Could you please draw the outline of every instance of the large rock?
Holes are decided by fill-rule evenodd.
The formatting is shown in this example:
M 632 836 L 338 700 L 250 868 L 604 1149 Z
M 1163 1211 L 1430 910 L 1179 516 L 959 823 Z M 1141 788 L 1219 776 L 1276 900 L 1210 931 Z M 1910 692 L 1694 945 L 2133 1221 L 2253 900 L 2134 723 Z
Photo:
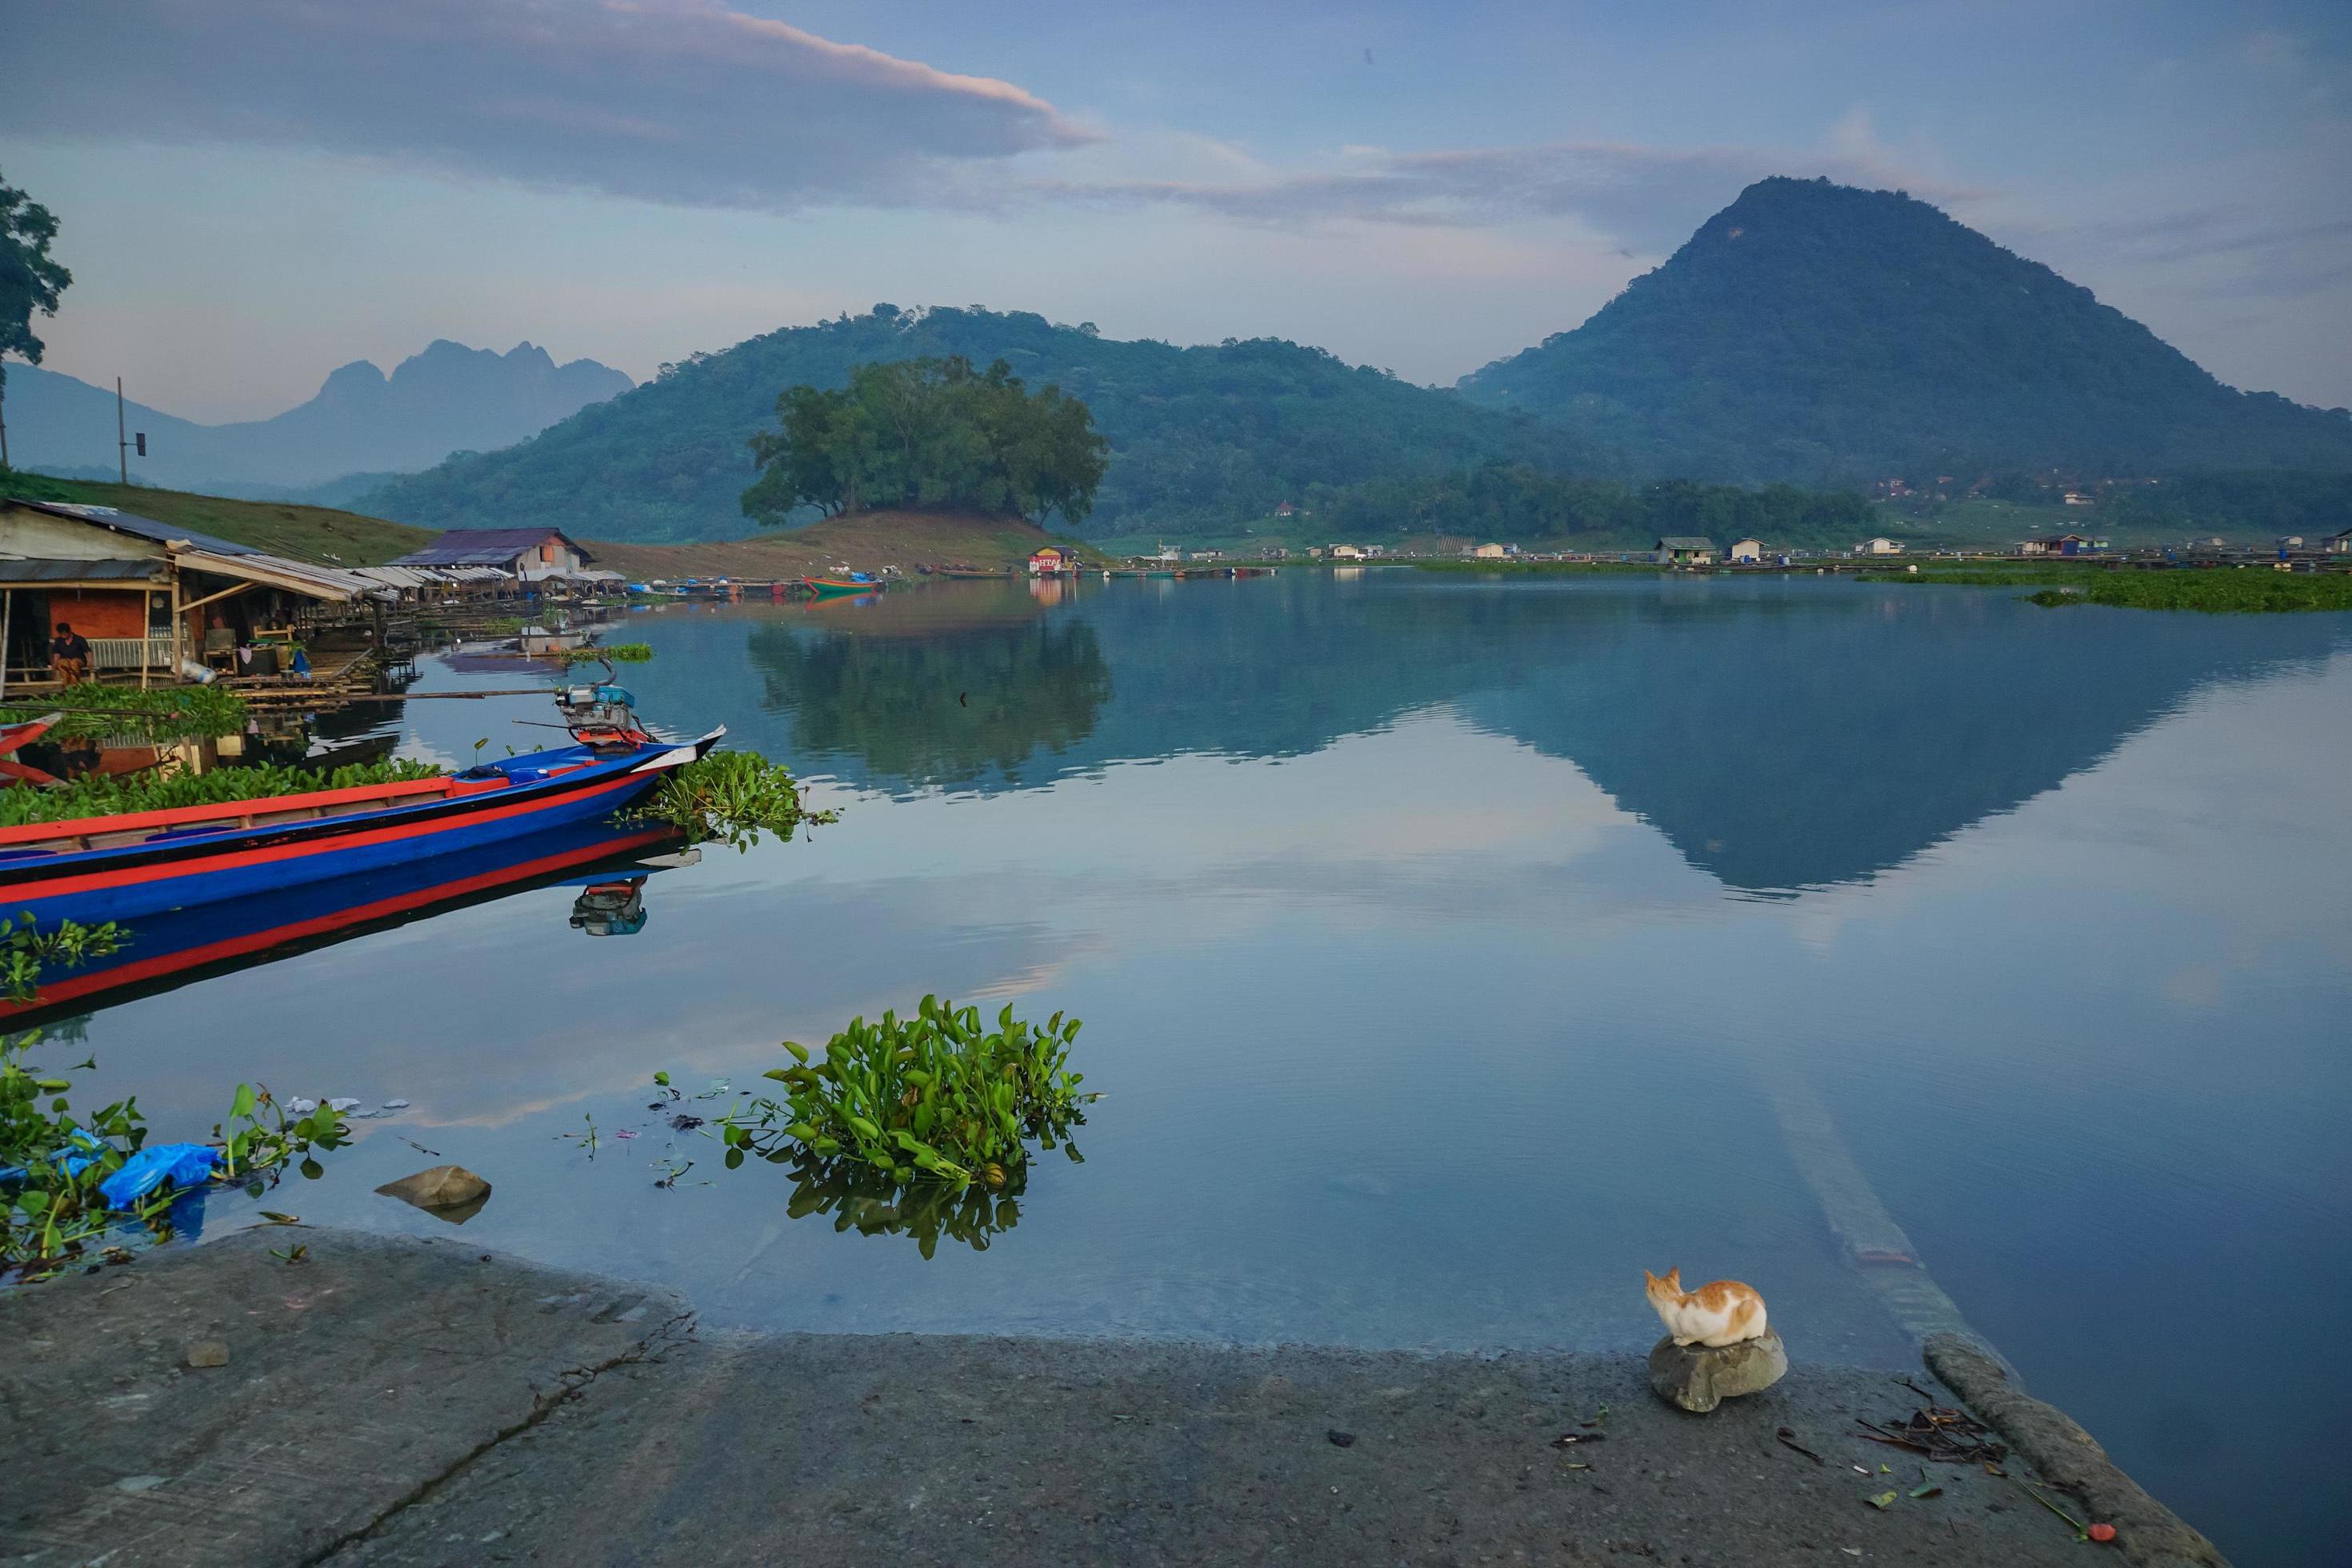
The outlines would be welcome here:
M 1772 1385 L 1786 1373 L 1790 1365 L 1779 1333 L 1769 1329 L 1763 1336 L 1723 1347 L 1675 1346 L 1671 1335 L 1661 1339 L 1649 1354 L 1650 1381 L 1654 1391 L 1664 1399 L 1688 1412 L 1704 1413 L 1714 1410 L 1724 1399 L 1756 1393 Z

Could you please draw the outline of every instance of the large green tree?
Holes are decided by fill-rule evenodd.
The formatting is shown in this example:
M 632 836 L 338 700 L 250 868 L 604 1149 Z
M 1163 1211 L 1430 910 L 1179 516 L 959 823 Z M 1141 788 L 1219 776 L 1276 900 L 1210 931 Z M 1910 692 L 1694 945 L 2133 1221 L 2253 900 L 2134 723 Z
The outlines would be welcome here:
M 887 507 L 961 510 L 997 515 L 1060 516 L 1073 524 L 1087 517 L 1104 472 L 1108 447 L 1085 404 L 1051 384 L 1032 395 L 1002 358 L 979 372 L 961 355 L 856 365 L 844 389 L 790 386 L 777 399 L 778 427 L 755 434 L 750 444 L 761 476 L 741 497 L 743 513 L 765 522 L 782 522 L 802 507 L 815 506 L 827 516 Z
M 35 311 L 54 316 L 62 292 L 72 281 L 70 272 L 48 255 L 58 226 L 54 215 L 22 192 L 8 185 L 0 174 L 0 395 L 5 395 L 5 355 L 13 352 L 37 365 L 45 346 L 30 327 Z M 5 467 L 5 424 L 0 424 L 0 467 Z

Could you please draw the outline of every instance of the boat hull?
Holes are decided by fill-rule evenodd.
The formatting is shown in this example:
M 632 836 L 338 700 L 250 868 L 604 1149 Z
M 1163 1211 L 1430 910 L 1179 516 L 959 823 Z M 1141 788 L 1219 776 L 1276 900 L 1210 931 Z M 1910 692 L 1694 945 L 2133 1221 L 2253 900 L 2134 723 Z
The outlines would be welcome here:
M 301 884 L 372 873 L 415 861 L 477 849 L 516 837 L 608 817 L 656 788 L 663 773 L 709 749 L 717 733 L 693 743 L 649 746 L 530 783 L 414 805 L 78 853 L 17 856 L 0 861 L 0 910 L 30 916 L 44 927 L 67 919 L 87 925 L 111 921 L 135 924 L 141 918 Z

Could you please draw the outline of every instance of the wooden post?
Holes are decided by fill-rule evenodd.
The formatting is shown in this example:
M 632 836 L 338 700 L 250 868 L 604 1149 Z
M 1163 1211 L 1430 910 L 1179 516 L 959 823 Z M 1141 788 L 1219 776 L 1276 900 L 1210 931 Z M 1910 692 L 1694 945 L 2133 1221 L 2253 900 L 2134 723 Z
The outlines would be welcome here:
M 117 376 L 118 403 L 118 451 L 121 482 L 127 487 L 127 459 L 128 443 L 124 413 L 121 378 Z
M 6 652 L 13 613 L 13 587 L 0 591 L 0 696 L 5 696 L 7 674 L 7 656 Z

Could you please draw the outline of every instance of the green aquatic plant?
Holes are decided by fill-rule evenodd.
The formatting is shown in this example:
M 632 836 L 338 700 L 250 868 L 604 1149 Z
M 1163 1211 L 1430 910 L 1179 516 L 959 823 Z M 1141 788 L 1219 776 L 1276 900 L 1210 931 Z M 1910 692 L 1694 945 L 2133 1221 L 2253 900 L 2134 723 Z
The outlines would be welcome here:
M 740 851 L 747 850 L 763 830 L 787 841 L 803 826 L 831 825 L 838 816 L 831 810 L 810 812 L 804 807 L 798 786 L 787 769 L 753 752 L 718 752 L 670 770 L 652 796 L 627 815 L 632 820 L 664 821 L 698 840 L 723 840 Z
M 828 1042 L 821 1059 L 793 1041 L 783 1045 L 795 1062 L 763 1075 L 787 1086 L 783 1101 L 764 1098 L 714 1120 L 731 1169 L 752 1154 L 782 1163 L 803 1155 L 861 1165 L 887 1183 L 935 1183 L 951 1190 L 1004 1190 L 1024 1175 L 1031 1142 L 1082 1159 L 1069 1135 L 1096 1095 L 1079 1092 L 1083 1077 L 1066 1065 L 1081 1023 L 1056 1012 L 1041 1029 L 1016 1018 L 1008 1004 L 989 1029 L 977 1011 L 925 996 L 911 1018 L 887 1012 L 876 1024 L 856 1018 Z
M 280 795 L 439 777 L 443 770 L 414 760 L 349 764 L 326 772 L 271 764 L 219 768 L 205 773 L 87 775 L 52 785 L 13 784 L 0 790 L 0 827 L 198 805 L 219 805 Z
M 39 1001 L 38 982 L 47 967 L 76 967 L 89 958 L 111 956 L 126 938 L 115 921 L 89 927 L 67 919 L 48 930 L 41 931 L 29 910 L 18 918 L 0 917 L 0 999 L 25 1007 Z
M 297 1160 L 306 1178 L 324 1172 L 311 1152 L 338 1148 L 349 1131 L 330 1104 L 290 1112 L 260 1086 L 238 1084 L 227 1116 L 212 1130 L 217 1159 L 210 1173 L 184 1187 L 167 1183 L 119 1206 L 109 1202 L 100 1187 L 146 1146 L 149 1131 L 133 1095 L 83 1115 L 71 1109 L 69 1073 L 92 1070 L 94 1058 L 52 1071 L 30 1059 L 46 1037 L 37 1030 L 0 1037 L 0 1268 L 49 1269 L 79 1257 L 92 1238 L 127 1225 L 142 1226 L 157 1240 L 172 1235 L 171 1209 L 187 1191 L 215 1184 L 240 1184 L 255 1197 Z
M 45 740 L 100 740 L 125 736 L 158 742 L 237 733 L 246 726 L 247 704 L 237 693 L 223 685 L 212 684 L 146 689 L 86 683 L 37 698 L 0 700 L 0 722 L 17 723 L 58 714 Z
M 567 668 L 596 663 L 613 664 L 650 662 L 655 652 L 649 644 L 634 643 L 601 647 L 592 645 L 551 650 L 546 654 L 532 657 L 551 658 L 564 664 Z

